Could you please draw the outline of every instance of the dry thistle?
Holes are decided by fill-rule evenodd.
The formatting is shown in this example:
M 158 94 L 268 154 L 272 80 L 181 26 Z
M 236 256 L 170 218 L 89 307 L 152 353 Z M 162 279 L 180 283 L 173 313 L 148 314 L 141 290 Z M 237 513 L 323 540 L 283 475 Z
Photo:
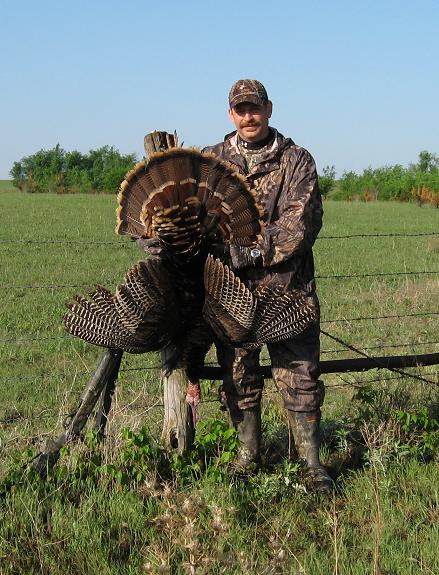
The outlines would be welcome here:
M 218 533 L 223 533 L 228 530 L 229 526 L 224 517 L 225 513 L 225 510 L 215 504 L 211 504 L 210 508 L 212 515 L 212 523 L 211 525 L 212 529 Z

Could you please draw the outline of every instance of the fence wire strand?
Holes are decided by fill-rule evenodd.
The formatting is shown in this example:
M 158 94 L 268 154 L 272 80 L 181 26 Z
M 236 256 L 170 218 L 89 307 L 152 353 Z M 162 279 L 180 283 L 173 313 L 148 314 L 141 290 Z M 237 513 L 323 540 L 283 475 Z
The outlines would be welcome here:
M 18 422 L 29 422 L 40 421 L 43 419 L 60 418 L 65 419 L 72 415 L 72 411 L 65 413 L 61 413 L 57 410 L 44 409 L 38 415 L 25 415 L 16 410 L 8 414 L 4 417 L 0 419 L 0 426 L 7 427 L 5 426 L 13 425 Z M 327 390 L 336 389 L 342 387 L 347 387 L 356 389 L 360 389 L 367 385 L 374 383 L 386 382 L 398 380 L 402 380 L 412 375 L 406 373 L 396 376 L 358 380 L 351 382 L 339 377 L 345 383 L 341 384 L 331 384 L 325 386 Z M 221 404 L 217 395 L 206 395 L 201 399 L 200 404 L 206 404 L 217 403 L 219 408 L 221 408 Z M 155 408 L 164 408 L 162 401 L 162 396 L 151 396 L 152 404 L 148 408 L 148 410 Z M 267 396 L 271 394 L 271 390 L 263 389 L 263 395 Z
M 423 275 L 435 275 L 439 274 L 439 270 L 420 270 L 418 271 L 411 271 L 381 272 L 361 274 L 344 274 L 322 275 L 316 275 L 315 278 L 320 280 L 337 279 L 352 279 L 376 277 L 408 276 Z M 0 284 L 0 289 L 15 289 L 19 290 L 32 289 L 45 289 L 49 291 L 57 289 L 80 288 L 92 288 L 102 283 L 102 279 L 93 282 L 78 284 Z M 119 276 L 117 279 L 105 280 L 105 283 L 117 284 L 124 280 Z
M 94 246 L 98 245 L 109 246 L 125 247 L 133 245 L 126 241 L 119 241 L 77 240 L 55 239 L 43 239 L 39 240 L 22 238 L 0 238 L 0 245 L 4 244 L 33 245 L 65 245 Z M 317 241 L 322 240 L 333 240 L 359 238 L 411 238 L 416 237 L 439 236 L 439 232 L 415 232 L 411 233 L 401 232 L 394 233 L 374 234 L 368 233 L 337 235 L 323 235 L 317 237 Z
M 331 323 L 338 323 L 356 321 L 374 320 L 415 317 L 425 317 L 439 315 L 439 311 L 430 311 L 428 312 L 422 312 L 411 314 L 406 314 L 379 316 L 374 316 L 354 317 L 348 318 L 344 317 L 335 319 L 325 320 L 321 320 L 320 324 Z M 13 337 L 4 339 L 0 339 L 0 345 L 13 344 L 19 345 L 31 342 L 69 340 L 75 341 L 70 334 L 53 336 L 41 336 L 37 334 L 28 337 L 25 335 L 18 334 Z M 362 349 L 378 349 L 384 347 L 404 347 L 434 344 L 439 343 L 438 341 L 434 341 L 430 342 L 418 342 L 399 343 L 388 345 L 385 344 Z M 325 353 L 337 352 L 340 350 L 327 350 L 320 353 Z

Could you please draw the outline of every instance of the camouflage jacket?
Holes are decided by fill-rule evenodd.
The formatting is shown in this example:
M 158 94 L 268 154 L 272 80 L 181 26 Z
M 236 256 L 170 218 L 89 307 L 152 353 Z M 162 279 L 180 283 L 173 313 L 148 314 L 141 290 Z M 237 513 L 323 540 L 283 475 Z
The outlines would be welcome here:
M 255 190 L 259 201 L 264 209 L 265 226 L 262 238 L 257 247 L 262 254 L 254 264 L 249 256 L 250 248 L 241 249 L 241 261 L 234 260 L 233 265 L 242 279 L 247 280 L 249 284 L 257 285 L 260 281 L 282 283 L 285 287 L 305 289 L 310 292 L 315 290 L 312 247 L 321 227 L 323 211 L 316 170 L 315 163 L 309 152 L 275 130 L 276 137 L 273 144 L 248 172 L 245 160 L 240 153 L 237 141 L 237 131 L 227 135 L 224 141 L 216 145 L 205 149 L 230 163 L 245 176 L 251 188 Z

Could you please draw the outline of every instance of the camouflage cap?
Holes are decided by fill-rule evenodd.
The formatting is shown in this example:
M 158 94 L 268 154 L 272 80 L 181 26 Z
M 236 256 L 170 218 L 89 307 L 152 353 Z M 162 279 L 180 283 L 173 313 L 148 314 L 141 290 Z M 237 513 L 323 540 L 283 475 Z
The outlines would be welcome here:
M 242 102 L 248 102 L 260 105 L 265 105 L 268 101 L 268 96 L 265 88 L 262 83 L 256 80 L 248 79 L 241 80 L 238 80 L 232 87 L 229 93 L 229 106 L 232 108 Z

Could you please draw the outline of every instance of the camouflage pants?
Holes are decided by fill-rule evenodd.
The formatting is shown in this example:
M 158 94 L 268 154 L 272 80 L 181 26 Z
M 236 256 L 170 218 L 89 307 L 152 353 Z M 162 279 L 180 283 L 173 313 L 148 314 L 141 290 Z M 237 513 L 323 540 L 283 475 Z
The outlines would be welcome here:
M 285 408 L 293 411 L 308 412 L 317 410 L 323 404 L 324 392 L 324 386 L 318 378 L 320 374 L 319 363 L 320 344 L 319 337 L 319 326 L 314 324 L 303 333 L 291 340 L 267 345 L 271 361 L 273 378 L 277 388 L 282 396 Z M 260 404 L 264 382 L 262 376 L 258 373 L 260 350 L 251 351 L 240 348 L 232 348 L 217 342 L 217 353 L 218 361 L 223 371 L 223 385 L 222 390 L 229 410 L 245 410 Z

